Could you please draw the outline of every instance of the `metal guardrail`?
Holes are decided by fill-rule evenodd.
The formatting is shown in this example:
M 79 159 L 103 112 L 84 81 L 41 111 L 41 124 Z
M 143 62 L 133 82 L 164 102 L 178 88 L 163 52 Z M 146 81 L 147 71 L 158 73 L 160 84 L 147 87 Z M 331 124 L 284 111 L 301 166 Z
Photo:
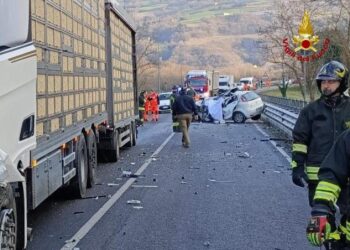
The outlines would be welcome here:
M 263 114 L 271 124 L 277 127 L 285 132 L 289 135 L 291 136 L 292 135 L 292 131 L 298 118 L 299 114 L 299 112 L 297 113 L 289 111 L 282 107 L 278 106 L 275 104 L 265 102 L 265 109 Z
M 307 102 L 300 100 L 289 99 L 280 97 L 269 96 L 259 93 L 259 95 L 265 103 L 267 103 L 274 104 L 287 110 L 291 112 L 297 113 L 301 112 L 299 111 L 309 103 Z

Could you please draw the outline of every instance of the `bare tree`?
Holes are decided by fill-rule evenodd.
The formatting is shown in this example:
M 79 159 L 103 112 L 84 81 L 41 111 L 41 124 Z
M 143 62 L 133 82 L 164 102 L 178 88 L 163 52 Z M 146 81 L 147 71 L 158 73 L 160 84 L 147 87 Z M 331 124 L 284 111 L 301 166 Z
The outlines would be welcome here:
M 138 84 L 140 91 L 150 87 L 149 84 L 152 73 L 157 66 L 157 62 L 155 59 L 158 55 L 158 51 L 157 47 L 151 37 L 140 27 L 137 32 L 136 43 L 136 53 L 137 61 L 136 61 L 138 72 L 137 71 Z
M 332 43 L 337 44 L 344 52 L 343 59 L 349 58 L 346 54 L 345 49 L 349 50 L 349 42 L 350 38 L 349 29 L 350 24 L 349 22 L 350 10 L 348 0 L 319 1 L 305 0 L 297 0 L 291 1 L 281 0 L 274 3 L 275 8 L 271 13 L 271 23 L 265 27 L 261 28 L 260 34 L 263 40 L 262 47 L 268 61 L 275 64 L 280 65 L 283 71 L 287 69 L 292 72 L 293 76 L 299 84 L 304 100 L 308 99 L 315 100 L 315 92 L 316 88 L 314 79 L 318 70 L 325 60 L 333 59 L 335 55 L 330 53 L 325 57 L 306 62 L 299 61 L 286 54 L 286 45 L 292 44 L 292 38 L 298 34 L 298 29 L 302 19 L 304 11 L 309 11 L 311 17 L 315 17 L 316 21 L 312 23 L 319 38 L 319 46 L 330 33 L 325 31 L 331 31 L 340 35 L 340 38 L 332 36 Z M 336 31 L 341 25 L 346 31 L 343 35 Z M 334 15 L 329 14 L 338 13 L 334 22 Z M 349 26 L 343 27 L 347 20 Z M 290 55 L 295 51 L 291 48 Z M 349 36 L 344 38 L 345 34 Z M 331 2 L 339 2 L 336 4 Z M 343 12 L 347 12 L 346 16 Z

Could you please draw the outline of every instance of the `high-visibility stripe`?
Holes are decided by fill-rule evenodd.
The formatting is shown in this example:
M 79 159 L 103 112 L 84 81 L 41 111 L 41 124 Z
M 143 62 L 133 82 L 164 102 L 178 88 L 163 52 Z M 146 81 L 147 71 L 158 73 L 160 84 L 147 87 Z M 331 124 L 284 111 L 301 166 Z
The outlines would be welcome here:
M 314 200 L 323 200 L 328 202 L 332 204 L 335 204 L 339 196 L 341 190 L 339 186 L 335 184 L 330 183 L 325 181 L 320 181 L 318 185 L 317 186 L 314 198 Z
M 306 166 L 306 173 L 310 181 L 311 180 L 318 180 L 318 176 L 319 168 L 321 167 L 315 166 Z
M 174 121 L 173 126 L 179 126 L 179 122 L 175 122 Z
M 291 167 L 292 169 L 297 167 L 297 163 L 293 160 L 291 163 Z
M 140 112 L 141 111 L 145 110 L 145 108 L 143 107 L 139 107 Z
M 303 144 L 300 144 L 296 143 L 292 145 L 292 152 L 298 152 L 305 153 L 306 155 L 307 151 L 307 146 Z
M 346 221 L 346 240 L 349 241 L 350 241 L 350 222 L 348 221 Z

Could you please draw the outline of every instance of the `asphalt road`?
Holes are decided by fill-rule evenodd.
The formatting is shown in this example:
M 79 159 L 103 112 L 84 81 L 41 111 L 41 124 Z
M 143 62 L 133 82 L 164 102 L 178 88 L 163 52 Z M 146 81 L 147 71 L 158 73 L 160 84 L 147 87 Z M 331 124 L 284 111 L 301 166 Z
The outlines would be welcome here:
M 64 192 L 58 192 L 29 215 L 29 226 L 33 227 L 33 239 L 28 245 L 28 249 L 60 249 L 65 246 L 77 249 L 114 249 L 118 250 L 141 249 L 149 250 L 166 249 L 238 249 L 270 249 L 274 250 L 301 249 L 316 249 L 309 246 L 305 236 L 305 228 L 309 215 L 306 190 L 292 186 L 288 160 L 261 132 L 270 133 L 267 126 L 261 122 L 249 122 L 245 124 L 192 124 L 190 129 L 191 147 L 187 149 L 181 146 L 181 134 L 172 135 L 170 114 L 163 114 L 158 123 L 148 123 L 139 128 L 137 146 L 122 151 L 122 159 L 116 163 L 100 164 L 98 170 L 98 184 L 87 192 L 88 199 L 66 200 Z M 123 177 L 122 172 L 127 170 L 133 173 L 143 171 L 138 178 Z M 105 213 L 98 212 L 102 205 L 115 201 Z

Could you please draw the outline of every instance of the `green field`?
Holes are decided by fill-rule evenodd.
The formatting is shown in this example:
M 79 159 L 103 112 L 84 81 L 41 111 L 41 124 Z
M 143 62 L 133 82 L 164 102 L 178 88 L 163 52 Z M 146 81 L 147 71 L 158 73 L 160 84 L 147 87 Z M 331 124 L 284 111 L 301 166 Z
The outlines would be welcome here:
M 299 86 L 292 86 L 287 89 L 287 98 L 290 99 L 299 100 L 303 100 L 301 92 Z M 282 97 L 281 93 L 279 89 L 272 89 L 274 90 L 269 90 L 261 92 L 261 94 L 266 95 L 280 97 Z M 317 99 L 320 95 L 318 91 L 316 93 L 316 97 Z M 309 99 L 307 95 L 307 100 Z
M 226 13 L 233 15 L 243 15 L 247 13 L 261 12 L 267 9 L 272 3 L 268 0 L 255 0 L 251 1 L 244 6 L 236 7 L 232 7 L 232 1 L 228 0 L 224 1 L 222 0 L 218 6 L 212 5 L 204 7 L 199 7 L 196 9 L 192 9 L 182 8 L 181 12 L 182 16 L 181 23 L 186 24 L 190 24 L 197 23 L 203 19 L 212 18 L 218 16 L 222 16 Z M 167 3 L 160 3 L 157 1 L 147 0 L 149 1 L 143 1 L 139 11 L 144 13 L 151 12 L 156 12 L 157 10 L 161 10 L 167 7 Z

